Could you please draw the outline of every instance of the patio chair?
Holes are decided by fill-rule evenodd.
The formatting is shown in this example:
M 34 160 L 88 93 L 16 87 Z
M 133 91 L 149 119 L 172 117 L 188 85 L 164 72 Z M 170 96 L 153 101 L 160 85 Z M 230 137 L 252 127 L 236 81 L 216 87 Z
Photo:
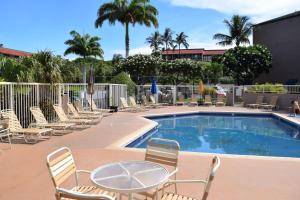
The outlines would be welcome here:
M 184 96 L 183 95 L 179 95 L 178 100 L 176 103 L 176 105 L 181 106 L 183 106 L 185 102 L 184 101 Z
M 150 95 L 150 100 L 152 104 L 159 106 L 166 106 L 169 104 L 167 103 L 160 103 L 156 102 L 155 97 L 152 95 Z
M 109 113 L 113 111 L 110 109 L 106 109 L 98 108 L 93 99 L 88 98 L 87 101 L 88 99 L 88 104 L 89 104 L 93 111 L 102 112 Z
M 161 106 L 162 105 L 150 103 L 145 95 L 143 95 L 142 98 L 142 102 L 144 106 L 151 108 L 160 108 Z
M 171 183 L 178 183 L 176 184 L 183 183 L 200 183 L 204 184 L 204 190 L 201 200 L 207 200 L 207 196 L 208 198 L 210 188 L 215 176 L 217 171 L 220 166 L 220 158 L 216 156 L 215 156 L 212 161 L 208 178 L 204 180 L 173 180 L 168 182 Z M 161 199 L 162 200 L 195 200 L 194 198 L 185 196 L 184 195 L 180 195 L 176 193 L 165 193 Z M 164 189 L 163 192 L 164 194 Z
M 9 119 L 8 128 L 10 132 L 15 138 L 19 138 L 24 139 L 25 143 L 30 143 L 28 144 L 36 143 L 39 141 L 46 140 L 44 139 L 49 139 L 53 132 L 53 129 L 47 128 L 23 128 L 14 111 L 12 110 L 6 110 L 1 112 L 4 117 Z M 50 136 L 46 136 L 46 134 L 50 134 Z
M 259 106 L 259 108 L 268 109 L 272 110 L 272 109 L 276 108 L 278 99 L 278 96 L 272 96 L 270 100 L 269 104 L 267 104 Z
M 189 103 L 190 106 L 198 106 L 198 102 L 195 96 L 196 95 L 192 95 L 191 97 L 191 101 Z
M 50 128 L 54 130 L 53 135 L 61 135 L 72 132 L 69 130 L 75 128 L 75 124 L 65 123 L 56 122 L 50 123 L 47 121 L 44 115 L 39 107 L 35 106 L 36 107 L 30 107 L 30 110 L 35 120 L 35 126 L 36 126 L 40 128 Z
M 120 97 L 121 105 L 121 111 L 130 112 L 142 112 L 145 111 L 141 108 L 137 107 L 129 106 L 126 99 L 124 97 Z
M 217 100 L 215 104 L 217 106 L 225 106 L 224 97 L 223 95 L 218 95 L 217 98 Z
M 170 178 L 173 177 L 176 181 L 176 174 L 178 170 L 178 158 L 179 154 L 180 146 L 178 142 L 174 140 L 170 140 L 157 138 L 151 138 L 148 142 L 145 156 L 145 160 L 148 161 L 156 163 L 172 168 L 172 171 L 170 171 Z M 161 191 L 164 188 L 162 187 L 157 190 L 155 190 L 144 192 L 140 193 L 140 194 L 153 199 L 155 198 L 157 192 Z M 177 194 L 177 187 L 176 183 L 171 183 L 164 186 L 167 187 L 173 185 L 175 186 L 175 191 Z
M 130 103 L 132 107 L 146 111 L 148 111 L 147 107 L 142 107 L 138 105 L 137 104 L 134 97 L 132 96 L 130 96 L 129 99 Z
M 80 101 L 76 101 L 75 100 L 74 105 L 76 109 L 79 114 L 85 114 L 89 115 L 87 114 L 98 115 L 103 115 L 101 116 L 106 117 L 112 115 L 112 113 L 100 111 L 94 111 L 96 110 L 91 111 L 89 108 L 89 110 L 85 110 L 82 105 Z
M 9 143 L 10 147 L 10 149 L 12 149 L 12 145 L 11 141 L 12 133 L 10 133 L 9 129 L 0 129 L 0 140 L 1 142 L 5 142 L 7 141 Z M 1 153 L 2 149 L 0 149 L 0 151 Z
M 99 123 L 102 119 L 102 115 L 80 115 L 75 108 L 72 103 L 67 103 L 69 113 L 73 114 L 69 117 L 73 119 L 78 119 L 91 120 L 90 124 L 95 124 Z
M 115 200 L 115 194 L 112 192 L 105 191 L 101 189 L 94 186 L 85 186 L 79 185 L 79 174 L 86 174 L 88 175 L 92 172 L 85 170 L 77 170 L 72 153 L 70 149 L 66 147 L 63 147 L 53 152 L 47 156 L 47 166 L 50 173 L 51 178 L 55 188 L 55 196 L 57 200 Z M 73 189 L 67 189 L 62 186 L 68 180 L 72 178 L 75 178 L 75 183 Z
M 204 105 L 209 106 L 213 105 L 212 104 L 212 100 L 210 95 L 206 95 L 205 94 Z
M 253 108 L 257 108 L 263 104 L 263 102 L 264 96 L 263 96 L 260 95 L 256 97 L 256 102 L 253 104 L 247 104 L 246 107 Z
M 60 105 L 53 105 L 53 107 L 58 117 L 60 122 L 67 123 L 73 123 L 71 124 L 75 123 L 77 128 L 82 129 L 89 128 L 90 126 L 89 122 L 90 123 L 91 122 L 90 120 L 82 119 L 69 119 L 67 115 L 65 113 L 63 109 Z

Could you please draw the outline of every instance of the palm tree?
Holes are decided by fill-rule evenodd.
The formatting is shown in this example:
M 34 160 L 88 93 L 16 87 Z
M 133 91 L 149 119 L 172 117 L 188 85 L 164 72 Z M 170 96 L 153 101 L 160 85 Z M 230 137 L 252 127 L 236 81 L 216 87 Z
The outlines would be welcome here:
M 186 33 L 182 32 L 181 33 L 176 35 L 176 37 L 175 41 L 178 46 L 179 50 L 179 54 L 180 56 L 181 45 L 183 45 L 187 50 L 189 46 L 189 45 L 186 39 L 187 39 L 188 36 L 184 34 Z
M 2 45 L 4 44 L 0 43 L 0 48 L 4 46 Z
M 250 44 L 249 37 L 252 32 L 252 25 L 249 21 L 249 17 L 245 16 L 233 15 L 230 21 L 226 20 L 224 20 L 224 22 L 229 30 L 229 35 L 218 33 L 213 36 L 213 39 L 220 40 L 217 44 L 224 46 L 228 45 L 232 45 L 234 42 L 237 47 L 241 44 Z
M 166 28 L 162 36 L 161 35 L 162 39 L 162 40 L 165 46 L 165 51 L 167 51 L 167 53 L 170 45 L 174 50 L 174 47 L 173 32 L 170 28 Z M 167 60 L 167 55 L 166 58 Z
M 91 36 L 88 34 L 81 35 L 77 32 L 73 30 L 73 31 L 69 32 L 72 37 L 73 38 L 66 41 L 65 40 L 65 44 L 69 46 L 65 51 L 64 54 L 65 56 L 69 54 L 75 54 L 81 56 L 84 60 L 89 57 L 92 56 L 98 57 L 102 58 L 103 54 L 103 50 L 101 48 L 99 41 L 100 41 L 100 37 L 95 36 Z M 83 69 L 83 83 L 86 83 L 86 67 L 84 64 Z
M 150 37 L 146 38 L 146 42 L 150 45 L 150 48 L 152 48 L 153 52 L 159 52 L 160 50 L 160 46 L 163 45 L 162 37 L 161 36 L 159 32 L 157 31 L 155 31 Z
M 125 28 L 125 35 L 126 57 L 130 56 L 129 55 L 129 24 L 136 25 L 134 24 L 146 25 L 148 28 L 152 25 L 157 28 L 158 26 L 158 21 L 156 17 L 158 15 L 158 11 L 155 7 L 150 4 L 150 0 L 130 0 L 132 1 L 124 0 L 113 0 L 108 3 L 104 3 L 98 10 L 98 17 L 95 22 L 96 28 L 101 27 L 106 20 L 113 26 L 116 22 L 120 22 Z

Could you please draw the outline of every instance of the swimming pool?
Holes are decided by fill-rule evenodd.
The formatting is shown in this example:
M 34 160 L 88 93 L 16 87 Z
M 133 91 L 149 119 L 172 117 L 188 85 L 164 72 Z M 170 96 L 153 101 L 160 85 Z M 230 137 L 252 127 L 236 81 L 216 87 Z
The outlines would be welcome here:
M 182 151 L 229 154 L 246 155 L 266 156 L 285 157 L 300 157 L 300 130 L 299 126 L 290 123 L 278 117 L 271 114 L 254 114 L 220 113 L 196 113 L 192 114 L 185 114 L 164 116 L 146 117 L 157 122 L 158 126 L 152 130 L 130 143 L 125 147 L 141 148 L 145 148 L 148 140 L 153 137 L 158 138 L 170 139 L 178 141 Z

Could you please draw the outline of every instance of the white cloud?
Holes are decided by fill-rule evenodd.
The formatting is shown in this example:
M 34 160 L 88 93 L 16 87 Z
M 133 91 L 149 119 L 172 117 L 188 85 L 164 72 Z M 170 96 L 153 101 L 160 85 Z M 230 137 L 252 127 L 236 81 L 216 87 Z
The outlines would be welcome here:
M 300 9 L 300 0 L 224 0 L 169 0 L 165 0 L 176 6 L 183 6 L 195 8 L 208 9 L 212 9 L 218 11 L 222 13 L 231 14 L 235 14 L 248 15 L 253 17 L 253 22 L 259 22 L 293 12 Z

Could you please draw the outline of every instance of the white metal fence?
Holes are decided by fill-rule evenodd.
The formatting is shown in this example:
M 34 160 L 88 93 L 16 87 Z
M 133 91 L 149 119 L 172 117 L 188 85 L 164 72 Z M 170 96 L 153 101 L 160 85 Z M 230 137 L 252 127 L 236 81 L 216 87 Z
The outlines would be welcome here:
M 244 100 L 243 98 L 245 93 L 279 94 L 300 94 L 300 85 L 245 85 L 241 86 L 231 85 L 218 85 L 223 88 L 228 100 L 228 105 L 240 105 Z M 194 96 L 199 99 L 201 96 L 199 90 L 199 85 L 177 85 L 179 86 L 171 85 L 158 85 L 158 103 L 164 103 L 175 104 L 181 95 L 187 100 Z M 137 87 L 137 99 L 140 100 L 143 95 L 147 96 L 151 96 L 151 85 L 141 85 Z M 207 87 L 217 87 L 214 85 L 204 85 Z
M 14 110 L 23 127 L 26 127 L 34 121 L 30 111 L 30 107 L 35 106 L 39 106 L 43 112 L 48 121 L 56 121 L 56 116 L 51 105 L 56 104 L 64 105 L 68 102 L 74 102 L 76 99 L 82 102 L 83 106 L 87 106 L 87 98 L 91 98 L 87 93 L 87 84 L 76 84 L 72 83 L 60 84 L 27 83 L 14 83 L 0 82 L 0 110 L 9 109 Z M 120 106 L 120 97 L 127 97 L 127 85 L 109 84 L 94 84 L 94 93 L 93 98 L 98 108 L 107 108 L 110 106 Z

